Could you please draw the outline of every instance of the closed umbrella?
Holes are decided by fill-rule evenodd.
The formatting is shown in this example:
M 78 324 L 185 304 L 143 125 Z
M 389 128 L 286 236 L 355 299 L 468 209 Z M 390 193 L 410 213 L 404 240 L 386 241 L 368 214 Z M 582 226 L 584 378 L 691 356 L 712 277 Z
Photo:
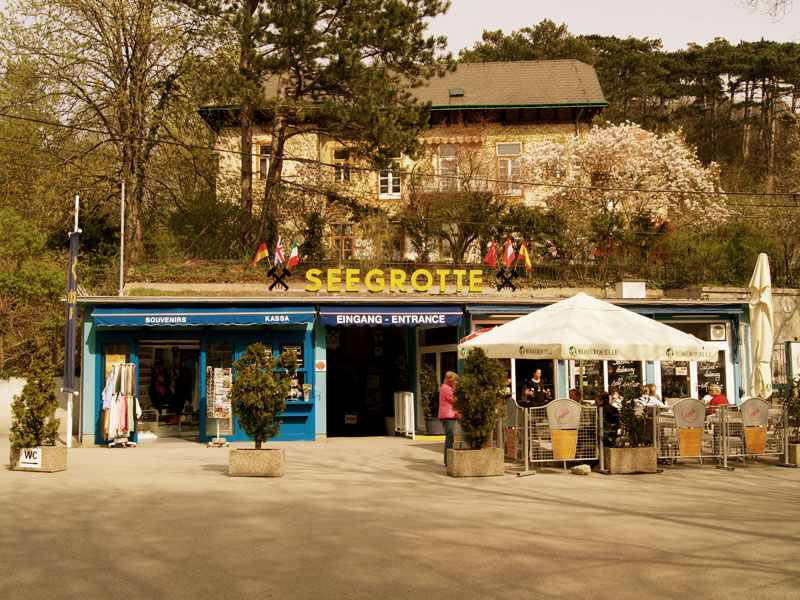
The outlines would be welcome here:
M 750 310 L 751 336 L 753 359 L 753 368 L 749 385 L 749 395 L 766 399 L 772 394 L 772 372 L 771 365 L 774 329 L 770 271 L 768 258 L 765 253 L 761 253 L 758 257 L 748 289 L 750 294 L 749 302 Z

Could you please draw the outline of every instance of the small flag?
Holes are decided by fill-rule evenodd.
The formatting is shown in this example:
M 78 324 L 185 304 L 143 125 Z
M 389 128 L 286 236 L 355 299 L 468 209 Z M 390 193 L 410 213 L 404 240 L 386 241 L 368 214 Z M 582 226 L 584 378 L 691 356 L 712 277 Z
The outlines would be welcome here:
M 523 260 L 527 269 L 529 270 L 532 268 L 532 264 L 530 256 L 525 242 L 523 240 L 521 247 L 519 251 L 518 258 Z
M 509 238 L 504 251 L 503 262 L 508 269 L 514 261 L 516 257 L 512 244 L 511 239 Z
M 486 255 L 484 258 L 484 262 L 488 264 L 493 268 L 496 268 L 497 250 L 493 239 L 489 244 L 488 250 Z
M 261 260 L 268 257 L 268 249 L 266 243 L 262 243 L 258 249 L 257 253 L 253 261 L 254 266 Z
M 299 261 L 298 250 L 298 246 L 296 240 L 293 240 L 292 247 L 287 265 L 287 269 L 291 269 L 293 266 L 297 265 Z
M 282 241 L 282 237 L 279 235 L 278 241 L 274 258 L 274 265 L 278 265 L 284 262 L 284 249 Z

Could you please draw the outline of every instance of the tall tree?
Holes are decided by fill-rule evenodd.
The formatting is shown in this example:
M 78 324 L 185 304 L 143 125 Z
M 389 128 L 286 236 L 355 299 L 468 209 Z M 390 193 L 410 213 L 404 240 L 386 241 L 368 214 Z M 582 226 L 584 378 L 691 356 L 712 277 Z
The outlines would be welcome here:
M 3 48 L 8 55 L 34 66 L 38 76 L 51 84 L 53 99 L 52 119 L 60 119 L 63 125 L 96 132 L 80 136 L 94 138 L 95 145 L 114 158 L 113 171 L 96 174 L 112 181 L 116 188 L 123 181 L 126 185 L 126 254 L 133 260 L 139 259 L 143 245 L 142 216 L 148 196 L 152 176 L 151 163 L 160 139 L 170 137 L 165 125 L 174 105 L 185 100 L 181 93 L 182 80 L 193 64 L 192 57 L 210 39 L 202 35 L 206 28 L 197 15 L 181 9 L 168 0 L 116 0 L 109 2 L 97 0 L 15 0 L 3 16 Z
M 524 27 L 507 36 L 500 30 L 483 32 L 482 41 L 475 43 L 472 49 L 462 49 L 459 53 L 459 59 L 463 62 L 517 61 L 528 60 L 576 59 L 593 65 L 597 59 L 597 52 L 581 37 L 570 34 L 565 24 L 557 25 L 551 20 L 545 19 L 533 27 Z
M 743 0 L 742 3 L 746 6 L 751 8 L 754 10 L 761 8 L 765 13 L 777 20 L 782 19 L 792 8 L 793 0 Z
M 208 4 L 200 7 L 207 13 L 219 13 L 235 30 L 241 51 L 237 66 L 221 84 L 229 92 L 226 101 L 237 101 L 241 104 L 242 144 L 241 206 L 244 213 L 243 230 L 250 210 L 246 197 L 251 178 L 249 156 L 252 146 L 250 120 L 255 113 L 266 117 L 271 138 L 265 188 L 257 224 L 258 237 L 272 246 L 277 238 L 277 199 L 287 182 L 282 175 L 288 139 L 307 132 L 326 134 L 350 148 L 360 159 L 383 165 L 398 152 L 413 152 L 415 134 L 423 122 L 424 107 L 417 104 L 408 90 L 451 66 L 451 58 L 441 55 L 447 41 L 443 37 L 425 37 L 428 20 L 446 11 L 449 3 L 443 0 L 255 0 L 244 2 L 224 0 L 209 9 Z

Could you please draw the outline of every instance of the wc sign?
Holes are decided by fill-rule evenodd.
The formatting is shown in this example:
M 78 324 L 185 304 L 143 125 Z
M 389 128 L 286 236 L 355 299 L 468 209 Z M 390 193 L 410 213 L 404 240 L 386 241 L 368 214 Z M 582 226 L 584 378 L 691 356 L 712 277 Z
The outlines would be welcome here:
M 20 468 L 33 468 L 40 469 L 42 465 L 42 448 L 20 448 L 19 465 Z

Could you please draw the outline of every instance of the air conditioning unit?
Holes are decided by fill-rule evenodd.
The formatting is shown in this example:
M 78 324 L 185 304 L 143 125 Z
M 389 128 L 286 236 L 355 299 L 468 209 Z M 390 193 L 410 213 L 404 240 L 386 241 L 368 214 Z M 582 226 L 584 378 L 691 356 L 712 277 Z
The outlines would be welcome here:
M 710 341 L 724 341 L 726 338 L 726 328 L 724 324 L 711 324 L 710 327 Z

